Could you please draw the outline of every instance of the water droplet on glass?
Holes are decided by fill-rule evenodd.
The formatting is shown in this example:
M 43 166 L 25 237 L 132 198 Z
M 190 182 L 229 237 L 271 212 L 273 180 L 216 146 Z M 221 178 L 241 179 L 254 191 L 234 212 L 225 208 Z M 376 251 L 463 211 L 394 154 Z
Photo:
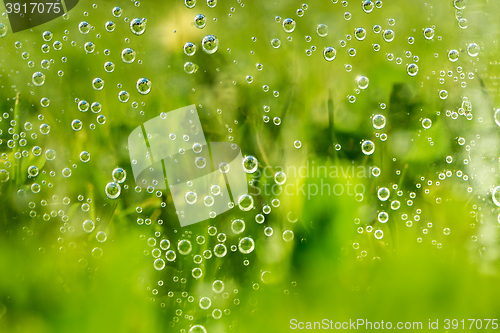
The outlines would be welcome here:
M 295 29 L 295 21 L 291 18 L 286 18 L 285 20 L 284 18 L 282 25 L 285 32 L 290 33 L 294 31 Z
M 135 51 L 133 49 L 129 48 L 124 48 L 121 53 L 121 57 L 124 63 L 130 64 L 134 62 L 136 55 Z
M 195 54 L 196 50 L 196 46 L 195 44 L 191 42 L 187 42 L 184 46 L 183 48 L 184 52 L 187 56 L 193 56 Z
M 432 121 L 428 118 L 424 118 L 422 121 L 422 125 L 425 129 L 429 129 L 432 125 Z
M 383 201 L 387 201 L 389 199 L 390 195 L 390 190 L 386 187 L 382 187 L 377 190 L 377 195 L 379 199 L 379 200 Z
M 238 200 L 238 204 L 239 208 L 243 211 L 248 211 L 253 208 L 254 200 L 253 202 L 253 197 L 247 194 L 244 194 L 240 196 Z
M 79 23 L 78 28 L 80 32 L 80 33 L 84 34 L 88 34 L 90 30 L 90 24 L 88 22 L 84 21 L 83 21 Z
M 104 87 L 104 80 L 101 78 L 96 78 L 92 81 L 92 85 L 95 90 L 102 90 Z
M 197 28 L 202 29 L 206 26 L 206 19 L 204 15 L 203 14 L 199 14 L 194 17 L 194 23 Z
M 358 87 L 359 88 L 363 90 L 367 88 L 369 84 L 369 79 L 365 76 L 358 76 L 356 80 Z
M 433 28 L 427 27 L 429 28 L 425 28 L 423 32 L 424 36 L 425 39 L 429 40 L 433 39 L 435 33 Z
M 245 156 L 243 159 L 242 163 L 243 169 L 245 172 L 250 174 L 255 172 L 257 170 L 258 166 L 258 161 L 255 157 L 250 155 L 251 156 Z
M 201 43 L 202 45 L 203 50 L 208 54 L 212 54 L 216 52 L 218 48 L 218 39 L 213 35 L 208 35 L 203 38 Z
M 283 171 L 279 171 L 275 173 L 274 178 L 276 183 L 281 186 L 282 185 L 285 183 L 287 178 L 286 175 Z
M 146 19 L 134 18 L 130 23 L 130 30 L 131 30 L 133 34 L 138 35 L 138 36 L 143 34 L 145 32 L 146 26 Z
M 149 79 L 145 78 L 141 78 L 137 81 L 136 86 L 137 90 L 141 95 L 145 95 L 149 93 L 151 90 L 151 83 Z
M 185 0 L 184 3 L 185 1 L 185 6 L 190 9 L 194 8 L 196 4 L 196 0 Z
M 250 253 L 254 250 L 255 246 L 255 243 L 253 239 L 249 237 L 244 237 L 239 241 L 238 248 L 241 253 L 246 254 Z
M 35 72 L 32 76 L 32 81 L 35 86 L 40 86 L 44 84 L 45 80 L 45 75 L 41 72 Z
M 336 51 L 334 47 L 328 46 L 327 48 L 326 46 L 323 52 L 324 59 L 328 61 L 332 61 L 334 60 L 336 56 Z
M 416 64 L 412 63 L 407 66 L 407 71 L 408 75 L 413 76 L 415 76 L 418 72 L 418 66 Z
M 108 198 L 113 199 L 114 199 L 118 198 L 121 192 L 121 188 L 119 184 L 115 182 L 110 182 L 106 185 L 105 190 L 105 192 Z
M 394 35 L 395 37 L 394 31 L 390 29 L 386 29 L 388 30 L 384 30 L 383 35 L 383 37 L 384 41 L 388 42 L 392 42 L 394 39 Z
M 375 150 L 375 144 L 370 140 L 366 140 L 362 142 L 361 146 L 362 152 L 366 155 L 372 155 Z
M 386 124 L 386 117 L 380 114 L 376 114 L 378 115 L 373 116 L 372 120 L 373 126 L 376 129 L 382 129 L 384 128 Z
M 366 36 L 366 30 L 364 28 L 360 27 L 358 28 L 356 28 L 354 32 L 356 39 L 360 41 L 364 40 Z
M 7 32 L 7 27 L 4 23 L 0 23 L 0 38 L 2 38 L 6 36 Z
M 468 56 L 474 57 L 478 56 L 480 50 L 479 45 L 475 43 L 470 43 L 467 48 L 467 53 L 470 55 Z
M 124 182 L 126 179 L 126 172 L 123 168 L 117 167 L 119 168 L 115 168 L 112 172 L 112 177 L 115 182 L 119 183 L 119 184 Z

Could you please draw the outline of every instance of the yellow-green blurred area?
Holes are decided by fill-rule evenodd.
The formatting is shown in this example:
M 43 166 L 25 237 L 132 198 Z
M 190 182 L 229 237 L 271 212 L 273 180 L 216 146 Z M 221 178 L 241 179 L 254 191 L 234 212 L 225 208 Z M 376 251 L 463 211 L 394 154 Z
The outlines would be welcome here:
M 28 30 L 12 33 L 7 15 L 0 15 L 0 64 L 0 332 L 289 332 L 291 318 L 303 322 L 352 320 L 422 322 L 426 332 L 430 321 L 440 320 L 439 331 L 445 331 L 444 320 L 481 319 L 500 319 L 499 266 L 500 191 L 498 187 L 500 106 L 498 56 L 500 2 L 490 0 L 378 1 L 301 1 L 227 0 L 107 1 L 81 1 L 67 15 Z M 256 172 L 246 174 L 254 207 L 245 212 L 238 205 L 224 214 L 181 228 L 169 189 L 137 189 L 127 146 L 129 134 L 141 124 L 163 113 L 195 103 L 207 142 L 230 141 L 240 146 L 243 156 L 254 155 L 260 163 Z M 105 188 L 117 167 L 127 172 L 116 200 L 106 196 Z M 202 38 L 213 34 L 218 40 L 218 50 L 211 55 L 203 50 Z M 147 19 L 144 35 L 134 35 L 129 25 L 134 18 Z M 135 82 L 147 77 L 153 86 L 147 95 L 139 94 Z M 252 237 L 256 249 L 244 254 L 238 246 L 243 237 Z M 121 55 L 125 47 L 135 50 L 135 61 L 126 64 Z M 79 111 L 79 102 L 99 103 L 102 109 Z M 189 240 L 193 248 L 186 255 L 177 247 L 180 240 Z M 43 84 L 36 86 L 31 76 L 38 71 L 46 76 Z M 196 44 L 196 52 L 189 57 L 183 50 L 187 42 Z M 235 233 L 233 220 L 243 219 L 245 231 Z M 194 24 L 196 15 L 204 14 L 206 25 L 201 29 Z M 327 62 L 323 52 L 333 46 L 336 58 Z M 294 31 L 286 32 L 282 23 L 293 18 Z M 92 87 L 96 77 L 105 81 L 102 91 Z M 374 143 L 373 153 L 361 147 L 369 139 Z M 216 245 L 224 243 L 227 253 L 217 255 Z M 123 103 L 117 96 L 127 90 L 130 99 Z M 375 115 L 385 116 L 384 126 L 375 123 Z M 287 175 L 284 184 L 275 175 L 281 170 Z M 114 63 L 114 71 L 105 71 L 106 62 Z M 105 29 L 108 21 L 114 22 L 114 32 Z M 154 265 L 158 253 L 165 267 Z M 370 80 L 368 86 L 360 84 L 362 75 Z M 82 21 L 89 23 L 88 31 L 80 29 Z M 92 220 L 92 231 L 83 223 Z

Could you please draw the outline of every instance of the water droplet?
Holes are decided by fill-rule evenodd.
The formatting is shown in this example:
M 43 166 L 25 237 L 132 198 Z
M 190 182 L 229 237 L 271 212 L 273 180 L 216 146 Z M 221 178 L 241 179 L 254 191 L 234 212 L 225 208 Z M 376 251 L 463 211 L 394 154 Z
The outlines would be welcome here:
M 231 225 L 231 230 L 232 230 L 234 234 L 238 234 L 242 233 L 245 229 L 245 225 L 244 221 L 240 219 L 237 219 L 233 221 Z
M 439 94 L 440 99 L 444 99 L 443 100 L 447 98 L 448 97 L 448 93 L 447 90 L 441 90 L 440 89 Z
M 500 186 L 498 186 L 494 188 L 492 192 L 492 199 L 495 205 L 499 207 L 500 207 Z
M 45 155 L 44 153 L 46 159 L 49 161 L 53 161 L 56 157 L 56 152 L 54 150 L 50 149 L 48 149 L 47 151 L 46 149 Z
M 68 178 L 70 177 L 72 172 L 71 173 L 71 169 L 67 168 L 65 168 L 62 170 L 62 174 L 64 178 Z
M 292 33 L 295 29 L 295 25 L 296 25 L 295 21 L 291 18 L 287 18 L 285 19 L 284 19 L 282 24 L 284 31 L 288 33 Z
M 255 243 L 253 239 L 249 237 L 244 237 L 239 241 L 238 248 L 240 252 L 244 254 L 248 254 L 252 252 L 253 251 L 255 247 Z
M 274 178 L 276 183 L 281 186 L 282 185 L 286 182 L 286 175 L 283 171 L 279 171 L 275 173 Z
M 454 0 L 453 3 L 454 7 L 458 10 L 464 10 L 466 7 L 466 0 Z
M 467 48 L 467 53 L 470 55 L 468 56 L 474 57 L 478 56 L 480 49 L 479 45 L 475 43 L 470 43 Z
M 193 56 L 195 54 L 196 50 L 196 46 L 195 44 L 191 42 L 187 42 L 184 46 L 183 48 L 184 52 L 187 56 Z
M 118 98 L 120 102 L 125 103 L 129 100 L 129 96 L 130 97 L 128 92 L 126 91 L 120 91 L 118 94 Z
M 203 50 L 208 54 L 212 54 L 216 52 L 218 48 L 218 39 L 213 35 L 208 35 L 203 38 L 201 43 L 202 45 Z
M 395 37 L 394 31 L 390 29 L 386 29 L 388 30 L 384 30 L 383 35 L 383 37 L 384 41 L 388 42 L 392 42 L 394 39 L 394 35 Z
M 52 40 L 53 36 L 53 35 L 50 31 L 46 31 L 42 33 L 42 38 L 47 42 Z
M 108 198 L 113 199 L 114 199 L 118 198 L 121 192 L 121 188 L 119 184 L 115 182 L 110 182 L 106 185 L 105 190 L 105 192 Z
M 78 108 L 81 112 L 85 112 L 87 111 L 89 107 L 89 103 L 87 101 L 83 100 L 82 100 L 78 102 Z
M 243 211 L 248 211 L 253 208 L 254 203 L 253 198 L 253 197 L 248 194 L 244 194 L 240 196 L 238 200 L 238 204 L 239 208 Z
M 287 230 L 283 231 L 282 237 L 284 241 L 288 242 L 292 240 L 293 240 L 294 236 L 294 234 L 292 230 Z
M 91 42 L 86 42 L 84 45 L 84 49 L 86 52 L 87 53 L 93 53 L 95 49 L 95 45 Z
M 160 270 L 164 269 L 165 265 L 165 263 L 163 259 L 159 258 L 158 258 L 156 259 L 155 259 L 154 263 L 154 267 L 156 270 Z M 168 261 L 168 258 L 167 259 Z
M 32 81 L 35 86 L 40 86 L 44 84 L 45 80 L 45 75 L 41 72 L 35 72 L 32 76 Z
M 123 168 L 117 167 L 119 168 L 115 168 L 112 172 L 112 177 L 114 181 L 120 184 L 124 182 L 126 179 L 126 172 Z
M 374 4 L 373 4 L 372 0 L 363 0 L 362 3 L 362 7 L 364 12 L 366 13 L 370 13 L 372 12 L 374 8 Z
M 109 32 L 113 32 L 115 30 L 116 26 L 116 24 L 112 21 L 107 21 L 105 24 L 105 30 Z
M 366 140 L 362 142 L 361 146 L 362 152 L 366 155 L 372 155 L 375 150 L 375 144 L 370 140 Z
M 197 67 L 194 63 L 190 62 L 186 62 L 184 65 L 184 71 L 189 74 L 196 72 L 197 68 Z
M 124 48 L 121 53 L 121 57 L 124 63 L 130 64 L 134 62 L 136 55 L 135 51 L 133 49 L 129 48 Z
M 377 190 L 377 195 L 379 199 L 379 200 L 383 201 L 387 201 L 389 199 L 390 195 L 390 190 L 386 187 L 382 187 Z
M 217 244 L 214 248 L 214 252 L 215 256 L 220 257 L 218 258 L 224 257 L 227 253 L 227 249 L 225 245 L 223 244 Z
M 495 122 L 499 127 L 500 125 L 500 109 L 497 109 L 494 114 L 494 118 Z
M 358 87 L 359 88 L 363 90 L 367 88 L 369 84 L 369 79 L 365 76 L 358 76 L 356 80 Z
M 413 76 L 417 75 L 418 71 L 418 66 L 416 64 L 412 63 L 407 66 L 407 71 L 408 75 Z
M 376 114 L 378 115 L 373 116 L 372 120 L 373 126 L 376 129 L 382 129 L 384 128 L 386 124 L 386 117 L 380 114 Z
M 207 332 L 204 326 L 200 325 L 195 325 L 190 328 L 188 333 L 207 333 Z M 193 1 L 191 0 L 186 0 L 186 2 L 189 1 Z
M 199 303 L 199 305 L 201 309 L 205 310 L 209 309 L 211 305 L 211 301 L 210 298 L 206 297 L 201 297 Z
M 195 204 L 197 200 L 197 195 L 196 193 L 192 191 L 188 191 L 185 196 L 185 202 L 191 205 Z
M 146 19 L 134 18 L 130 23 L 130 29 L 132 32 L 134 34 L 138 36 L 144 34 L 144 33 L 146 29 Z
M 189 240 L 183 239 L 178 242 L 178 246 L 177 246 L 179 253 L 183 255 L 187 255 L 191 252 L 192 248 L 191 242 Z
M 90 153 L 86 151 L 82 151 L 79 156 L 80 160 L 84 163 L 87 163 L 90 159 Z
M 326 37 L 328 34 L 328 26 L 324 24 L 318 24 L 317 29 L 316 27 L 316 31 L 318 35 L 318 36 L 322 37 Z M 310 42 L 310 36 L 308 41 L 306 38 L 306 41 Z
M 136 86 L 137 90 L 141 95 L 145 95 L 149 93 L 151 90 L 151 83 L 149 79 L 145 78 L 141 78 L 137 81 Z
M 456 62 L 459 58 L 459 52 L 457 50 L 453 49 L 448 52 L 448 59 L 452 62 Z
M 364 28 L 360 27 L 358 28 L 356 28 L 354 32 L 356 39 L 360 41 L 364 40 L 366 36 L 366 30 Z
M 196 0 L 185 0 L 185 6 L 190 9 L 194 8 L 196 4 Z
M 425 39 L 429 40 L 433 39 L 433 38 L 435 34 L 434 29 L 429 27 L 427 28 L 425 28 L 423 32 L 424 36 Z
M 206 19 L 204 15 L 203 14 L 199 14 L 194 17 L 194 23 L 197 28 L 202 29 L 206 26 Z
M 258 166 L 258 160 L 253 156 L 249 155 L 244 157 L 242 163 L 243 169 L 245 172 L 250 174 L 253 173 L 257 170 Z
M 112 12 L 113 16 L 118 17 L 120 17 L 121 16 L 123 11 L 122 10 L 120 7 L 114 7 L 112 10 Z
M 0 38 L 2 38 L 6 36 L 7 32 L 7 27 L 4 23 L 0 23 Z
M 86 220 L 82 223 L 82 227 L 85 232 L 90 233 L 95 229 L 95 225 L 93 221 L 91 220 Z
M 325 48 L 323 52 L 324 59 L 328 61 L 333 61 L 336 57 L 336 49 L 330 46 Z
M 101 78 L 96 78 L 92 81 L 92 85 L 94 89 L 99 91 L 103 89 L 104 87 L 104 80 Z
M 110 73 L 114 71 L 115 66 L 113 62 L 109 61 L 104 64 L 104 70 L 108 73 Z
M 425 129 L 429 129 L 432 125 L 432 121 L 428 118 L 424 118 L 422 121 L 422 125 Z
M 88 22 L 84 21 L 83 21 L 79 23 L 78 28 L 80 32 L 80 33 L 84 34 L 88 34 L 90 30 L 90 24 Z

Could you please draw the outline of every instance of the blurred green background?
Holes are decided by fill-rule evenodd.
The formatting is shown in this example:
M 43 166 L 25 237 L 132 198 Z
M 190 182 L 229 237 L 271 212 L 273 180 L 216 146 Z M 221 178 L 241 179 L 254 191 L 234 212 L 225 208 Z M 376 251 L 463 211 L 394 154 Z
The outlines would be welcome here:
M 183 1 L 82 1 L 66 16 L 13 35 L 5 14 L 0 19 L 9 31 L 0 40 L 1 175 L 0 192 L 0 332 L 198 332 L 193 325 L 203 325 L 207 332 L 289 332 L 291 318 L 306 321 L 363 319 L 395 322 L 439 320 L 442 326 L 444 319 L 493 319 L 499 317 L 499 208 L 493 203 L 491 190 L 498 185 L 498 103 L 498 50 L 500 4 L 495 1 L 372 1 L 373 11 L 364 13 L 361 1 L 218 1 L 213 9 L 200 0 L 190 9 Z M 195 103 L 208 141 L 232 141 L 259 160 L 259 172 L 247 175 L 255 208 L 244 212 L 237 207 L 215 218 L 181 229 L 169 191 L 137 191 L 126 146 L 129 133 L 144 122 L 162 113 Z M 308 166 L 308 177 L 286 173 L 291 189 L 351 184 L 363 184 L 364 194 L 316 195 L 264 193 L 265 186 L 275 185 L 274 172 Z M 152 251 L 166 238 L 175 252 L 180 239 L 189 239 L 194 247 L 189 255 L 180 255 L 161 270 L 154 269 Z M 109 199 L 104 190 L 117 166 L 128 172 L 118 199 Z M 219 243 L 224 237 L 228 252 L 223 258 L 204 256 L 200 265 L 194 259 Z M 248 255 L 229 249 L 247 235 L 255 240 L 255 250 Z M 202 51 L 201 39 L 210 33 L 218 37 L 218 51 L 210 55 Z M 147 18 L 146 32 L 136 37 L 128 27 L 133 18 Z M 141 76 L 151 80 L 153 90 L 145 96 L 138 93 L 134 84 Z M 101 113 L 80 112 L 77 104 L 82 100 L 101 103 Z M 126 46 L 136 50 L 136 60 L 126 65 L 119 56 Z M 377 113 L 386 116 L 386 127 L 376 131 L 370 118 Z M 231 220 L 244 218 L 245 232 L 237 235 L 231 229 Z M 361 149 L 361 140 L 373 140 L 376 152 L 366 156 Z M 337 176 L 312 175 L 320 165 L 339 172 Z M 38 70 L 46 76 L 44 85 L 34 87 L 31 76 Z M 376 193 L 381 186 L 391 189 L 390 200 L 381 202 Z M 322 50 L 329 46 L 336 48 L 336 59 L 326 62 Z M 282 21 L 292 17 L 297 25 L 292 33 L 284 32 Z M 198 13 L 206 16 L 206 26 L 199 30 L 192 21 Z M 192 57 L 182 51 L 186 42 L 195 42 L 197 51 Z M 95 222 L 95 231 L 85 234 L 81 224 L 89 218 Z M 368 76 L 369 88 L 358 91 L 357 76 Z M 93 90 L 92 81 L 96 76 L 104 80 L 104 90 Z M 366 38 L 360 42 L 353 35 L 357 27 L 366 29 Z M 320 23 L 328 26 L 328 36 L 320 37 L 315 30 Z M 91 25 L 90 33 L 82 34 L 77 27 L 84 20 Z M 224 281 L 224 293 L 213 292 L 214 280 Z M 200 297 L 210 297 L 211 307 L 205 310 L 199 306 Z M 387 28 L 394 31 L 394 41 L 385 42 L 382 35 Z M 411 63 L 418 64 L 418 75 L 409 76 L 406 67 Z M 467 54 L 470 43 L 477 43 L 480 50 L 477 56 Z M 197 70 L 190 75 L 184 70 L 185 62 L 195 63 Z M 121 104 L 117 93 L 127 90 L 131 99 Z M 39 170 L 37 177 L 28 177 L 28 168 L 34 164 Z M 460 53 L 456 63 L 447 58 L 452 48 Z M 90 152 L 90 161 L 85 163 L 78 158 L 83 150 Z M 204 276 L 195 280 L 191 270 L 200 266 Z M 383 210 L 390 216 L 384 225 L 376 217 Z M 116 64 L 112 74 L 103 69 L 107 60 Z M 424 39 L 425 28 L 434 28 L 434 38 Z M 84 124 L 77 132 L 70 125 L 75 118 Z M 57 154 L 51 162 L 43 155 L 50 148 Z M 106 21 L 117 23 L 114 32 L 105 31 Z M 84 43 L 93 42 L 96 50 L 86 54 Z M 95 239 L 98 230 L 107 233 L 104 243 Z M 51 133 L 41 134 L 40 125 L 49 124 Z M 124 11 L 119 18 L 112 14 L 116 5 Z M 432 120 L 429 130 L 422 127 L 424 117 Z M 42 38 L 44 30 L 53 33 L 50 42 Z M 275 37 L 282 42 L 278 49 L 270 45 Z M 383 230 L 383 239 L 375 239 L 374 230 Z M 255 222 L 258 213 L 266 216 L 263 224 Z M 39 157 L 33 153 L 34 145 L 44 150 Z M 64 168 L 72 169 L 70 178 L 61 175 Z M 51 101 L 47 108 L 40 104 L 44 96 Z M 39 193 L 32 192 L 33 182 L 41 185 Z M 63 42 L 60 51 L 53 48 L 54 41 Z M 379 177 L 371 174 L 374 167 L 381 168 Z M 398 210 L 390 207 L 394 200 L 401 202 Z M 42 68 L 42 60 L 49 60 L 49 68 Z M 103 124 L 98 123 L 98 115 L 106 116 Z M 343 175 L 340 168 L 357 172 Z M 50 52 L 40 50 L 46 42 Z M 446 89 L 447 99 L 438 97 Z M 264 234 L 271 226 L 272 236 Z

